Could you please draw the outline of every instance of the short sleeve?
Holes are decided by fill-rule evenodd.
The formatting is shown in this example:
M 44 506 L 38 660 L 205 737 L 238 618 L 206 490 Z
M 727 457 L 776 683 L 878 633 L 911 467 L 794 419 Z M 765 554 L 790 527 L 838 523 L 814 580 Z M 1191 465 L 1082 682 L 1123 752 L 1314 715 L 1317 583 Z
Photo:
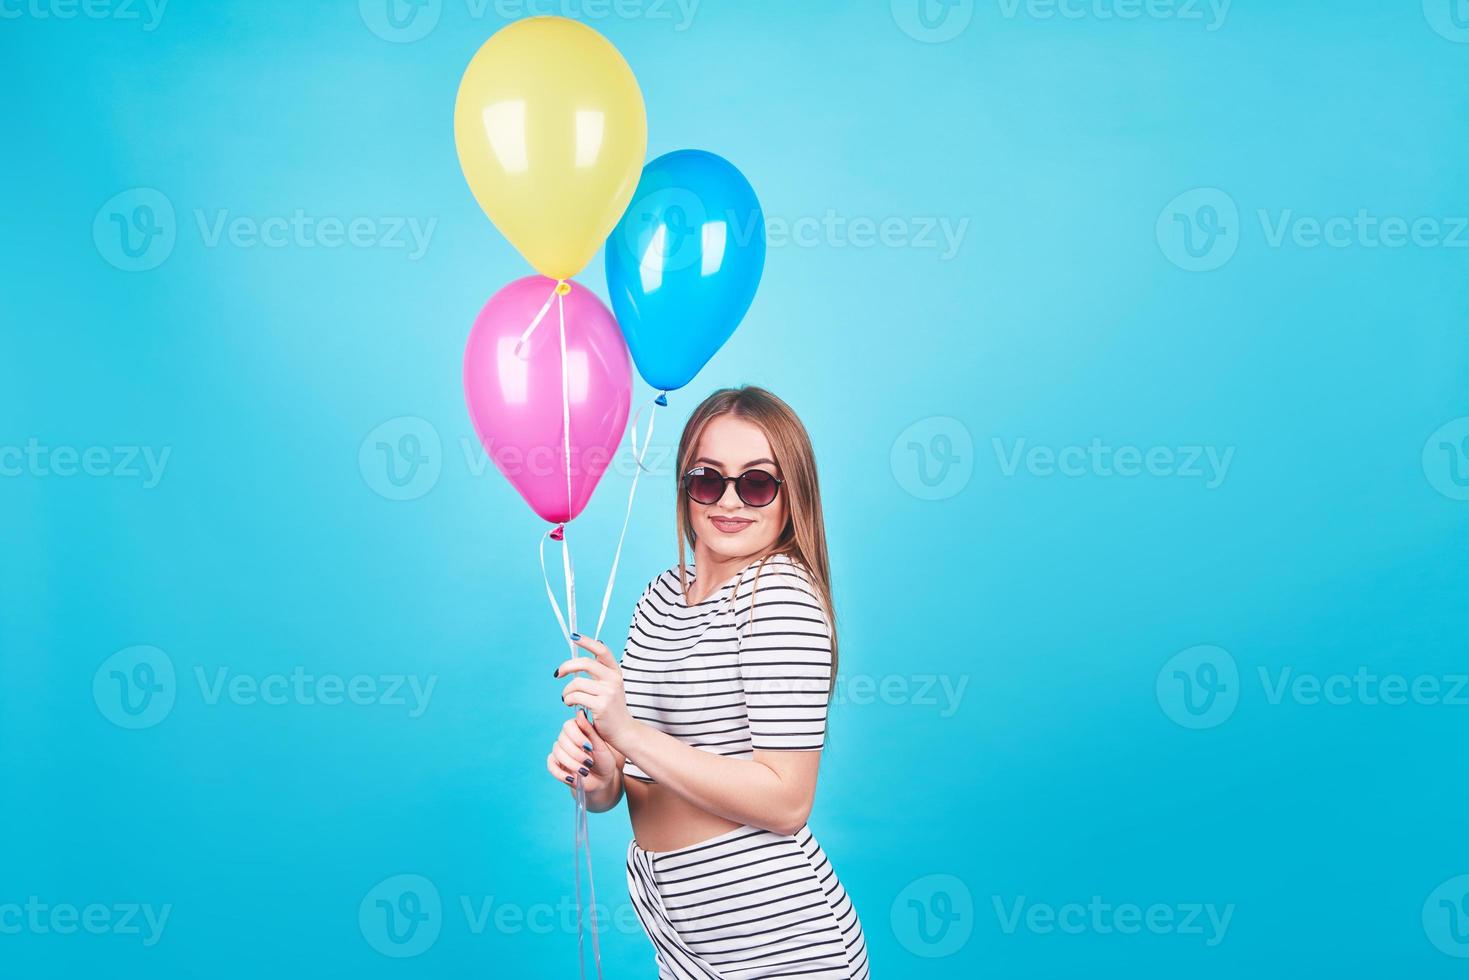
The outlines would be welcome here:
M 752 747 L 757 750 L 796 751 L 820 750 L 824 747 L 832 661 L 832 630 L 820 598 L 804 568 L 791 562 L 768 564 L 754 579 L 753 610 L 748 599 L 736 603 L 739 644 L 739 666 L 749 721 Z

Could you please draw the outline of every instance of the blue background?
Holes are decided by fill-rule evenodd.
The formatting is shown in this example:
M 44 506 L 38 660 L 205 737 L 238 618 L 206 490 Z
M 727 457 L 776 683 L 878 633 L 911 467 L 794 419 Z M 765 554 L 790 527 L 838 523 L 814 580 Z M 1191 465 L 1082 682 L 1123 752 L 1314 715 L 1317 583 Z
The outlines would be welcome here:
M 732 159 L 757 188 L 774 232 L 761 294 L 731 342 L 660 418 L 655 443 L 667 449 L 697 398 L 718 385 L 758 381 L 790 400 L 811 429 L 822 467 L 842 640 L 842 677 L 813 825 L 861 910 L 877 977 L 1463 976 L 1469 919 L 1445 908 L 1465 895 L 1467 693 L 1394 705 L 1270 695 L 1281 673 L 1448 679 L 1469 669 L 1466 540 L 1466 251 L 1450 247 L 1382 247 L 1355 230 L 1341 248 L 1270 241 L 1281 216 L 1453 219 L 1468 214 L 1469 13 L 1439 1 L 1235 2 L 1221 24 L 1165 16 L 1107 17 L 1111 2 L 1073 4 L 1074 19 L 1006 4 L 816 3 L 703 1 L 689 20 L 652 3 L 581 14 L 624 51 L 648 98 L 651 156 L 692 145 Z M 495 7 L 444 0 L 387 22 L 383 2 L 171 2 L 151 31 L 146 9 L 7 0 L 0 24 L 4 199 L 0 436 L 0 973 L 7 977 L 560 976 L 576 971 L 571 899 L 570 803 L 542 769 L 562 711 L 548 669 L 562 657 L 534 558 L 540 524 L 475 451 L 458 378 L 466 331 L 487 296 L 527 269 L 474 205 L 452 152 L 451 105 L 462 66 L 504 19 Z M 207 696 L 218 670 L 257 681 L 297 669 L 338 678 L 407 676 L 436 684 L 427 707 Z M 1227 933 L 1046 928 L 1043 918 L 1005 928 L 1017 901 L 1058 909 L 1096 897 L 1109 904 L 1234 906 Z M 395 218 L 434 223 L 427 248 L 240 244 L 206 234 L 222 213 L 257 224 L 298 211 L 388 234 Z M 1015 446 L 1084 447 L 1232 449 L 1224 478 L 1006 465 Z M 616 643 L 645 581 L 673 562 L 672 473 L 642 484 L 606 635 Z M 609 977 L 652 976 L 651 949 L 630 918 L 621 863 L 630 831 L 621 812 L 592 818 L 599 898 L 616 912 L 603 951 Z M 3 910 L 33 897 L 50 906 L 172 906 L 162 939 L 20 927 Z M 133 731 L 104 661 L 142 644 L 175 676 L 172 707 Z M 624 467 L 572 528 L 587 609 L 599 595 L 629 482 Z M 387 935 L 373 897 L 403 873 L 427 878 L 442 907 L 404 947 Z M 112 220 L 158 198 L 168 202 L 135 272 Z M 18 456 L 27 447 L 107 450 L 90 476 Z M 114 446 L 171 453 L 152 487 Z M 477 929 L 461 900 L 510 915 Z M 928 226 L 965 227 L 957 255 Z M 886 244 L 856 231 L 891 218 Z M 583 280 L 605 297 L 599 256 Z

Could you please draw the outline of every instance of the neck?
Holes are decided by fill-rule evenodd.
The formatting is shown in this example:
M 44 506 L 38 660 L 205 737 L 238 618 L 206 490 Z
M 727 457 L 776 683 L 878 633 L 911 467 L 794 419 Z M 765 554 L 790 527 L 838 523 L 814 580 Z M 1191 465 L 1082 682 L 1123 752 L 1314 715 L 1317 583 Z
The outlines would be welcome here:
M 694 603 L 703 601 L 710 593 L 760 557 L 760 555 L 728 557 L 716 554 L 699 542 L 694 543 L 694 560 L 696 579 L 690 589 L 689 602 Z

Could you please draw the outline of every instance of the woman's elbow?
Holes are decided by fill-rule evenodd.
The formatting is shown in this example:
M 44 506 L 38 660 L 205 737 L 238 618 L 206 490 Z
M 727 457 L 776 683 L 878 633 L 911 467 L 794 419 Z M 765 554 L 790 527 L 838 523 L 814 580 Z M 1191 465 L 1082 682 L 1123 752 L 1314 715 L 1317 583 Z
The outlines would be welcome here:
M 768 829 L 775 833 L 785 836 L 793 836 L 806 826 L 812 807 L 812 803 L 809 799 L 783 809 Z

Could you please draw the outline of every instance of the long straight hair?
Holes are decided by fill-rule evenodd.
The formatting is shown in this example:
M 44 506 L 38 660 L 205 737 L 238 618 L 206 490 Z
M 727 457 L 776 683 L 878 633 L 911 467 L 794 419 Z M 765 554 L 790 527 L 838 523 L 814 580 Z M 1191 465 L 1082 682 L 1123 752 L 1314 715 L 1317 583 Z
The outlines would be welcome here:
M 747 420 L 760 428 L 769 442 L 782 482 L 780 490 L 786 494 L 787 521 L 768 553 L 759 559 L 762 568 L 766 558 L 781 553 L 800 562 L 811 578 L 831 627 L 832 662 L 828 693 L 835 682 L 837 666 L 837 636 L 827 547 L 817 469 L 812 445 L 805 427 L 788 404 L 764 388 L 748 385 L 715 391 L 696 408 L 683 429 L 678 448 L 677 528 L 680 587 L 687 597 L 686 545 L 695 541 L 689 501 L 681 486 L 682 476 L 689 471 L 703 431 L 713 419 L 727 415 Z M 761 568 L 757 568 L 755 582 L 757 588 Z

